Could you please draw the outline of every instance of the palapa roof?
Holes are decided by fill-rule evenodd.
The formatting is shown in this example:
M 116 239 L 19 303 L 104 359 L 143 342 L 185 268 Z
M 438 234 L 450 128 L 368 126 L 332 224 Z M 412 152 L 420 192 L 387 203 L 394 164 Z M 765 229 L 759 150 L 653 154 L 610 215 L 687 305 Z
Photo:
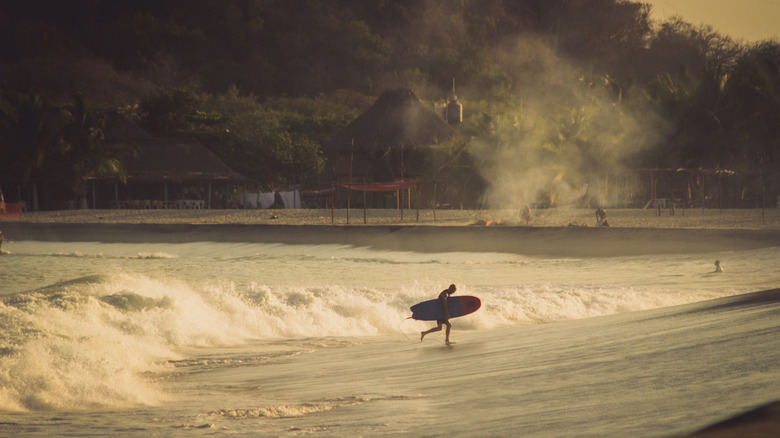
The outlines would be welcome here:
M 247 183 L 254 181 L 234 171 L 224 163 L 210 150 L 193 138 L 178 138 L 156 137 L 143 129 L 126 117 L 119 114 L 108 114 L 105 132 L 106 142 L 125 143 L 134 147 L 137 153 L 124 157 L 124 164 L 128 181 L 143 182 L 162 182 L 166 181 L 180 183 L 184 182 Z
M 332 138 L 324 147 L 327 154 L 335 155 L 351 153 L 353 140 L 355 152 L 369 152 L 384 151 L 402 146 L 406 148 L 435 144 L 457 135 L 456 131 L 437 115 L 422 104 L 417 96 L 409 88 L 384 91 L 372 106 Z
M 225 164 L 210 150 L 192 138 L 159 138 L 150 140 L 137 140 L 133 142 L 138 149 L 138 155 L 126 158 L 124 162 L 128 181 L 160 182 L 165 181 L 178 182 L 210 182 L 237 183 L 252 182 L 251 179 L 235 172 Z

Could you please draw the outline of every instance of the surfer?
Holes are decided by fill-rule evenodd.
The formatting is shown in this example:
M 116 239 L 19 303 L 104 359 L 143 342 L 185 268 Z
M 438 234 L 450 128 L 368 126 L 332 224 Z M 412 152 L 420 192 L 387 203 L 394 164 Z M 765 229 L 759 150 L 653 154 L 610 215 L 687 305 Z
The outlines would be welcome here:
M 715 262 L 715 271 L 712 273 L 722 273 L 723 271 L 722 266 L 721 268 L 720 262 L 721 261 L 717 260 Z
M 454 293 L 457 289 L 455 285 L 452 283 L 449 287 L 440 293 L 438 298 L 441 302 L 444 310 L 445 318 L 437 320 L 437 327 L 421 332 L 421 342 L 425 335 L 434 332 L 442 330 L 442 326 L 446 325 L 445 345 L 450 345 L 449 337 L 451 329 L 451 324 L 449 321 L 450 316 L 447 305 L 447 300 L 450 295 Z

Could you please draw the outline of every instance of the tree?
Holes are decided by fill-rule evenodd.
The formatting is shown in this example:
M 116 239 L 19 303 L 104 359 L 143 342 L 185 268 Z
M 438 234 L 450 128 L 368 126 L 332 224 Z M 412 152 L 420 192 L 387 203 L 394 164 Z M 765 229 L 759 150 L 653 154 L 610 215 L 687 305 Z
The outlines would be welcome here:
M 32 208 L 37 211 L 38 205 L 37 182 L 44 177 L 43 169 L 47 159 L 53 154 L 61 143 L 64 115 L 62 111 L 49 105 L 40 94 L 30 93 L 25 96 L 13 95 L 6 97 L 7 107 L 5 111 L 0 112 L 0 160 L 3 172 L 10 180 L 18 182 L 25 187 L 29 185 L 32 191 Z
M 738 59 L 734 68 L 724 83 L 724 122 L 729 130 L 729 156 L 735 162 L 742 164 L 744 168 L 751 168 L 780 170 L 780 43 L 774 42 L 759 43 L 748 50 Z
M 63 131 L 63 139 L 57 163 L 50 163 L 55 172 L 60 174 L 79 199 L 85 199 L 87 192 L 89 177 L 118 177 L 121 182 L 126 183 L 126 176 L 123 158 L 130 147 L 120 144 L 110 144 L 104 143 L 103 129 L 105 125 L 105 119 L 101 114 L 88 108 L 82 96 L 76 95 L 72 104 L 66 107 L 66 124 Z
M 187 88 L 173 88 L 160 90 L 144 98 L 140 105 L 143 115 L 143 124 L 151 131 L 160 135 L 173 135 L 186 130 L 190 127 L 189 122 L 192 117 L 196 116 L 200 103 L 200 97 L 194 90 Z

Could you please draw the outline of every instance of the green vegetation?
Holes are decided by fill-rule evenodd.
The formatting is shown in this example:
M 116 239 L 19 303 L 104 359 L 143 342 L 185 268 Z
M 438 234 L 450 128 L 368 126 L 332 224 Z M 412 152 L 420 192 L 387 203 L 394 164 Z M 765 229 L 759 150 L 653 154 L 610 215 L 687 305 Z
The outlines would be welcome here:
M 20 185 L 27 191 L 43 178 L 66 181 L 76 196 L 84 196 L 86 178 L 97 175 L 123 175 L 121 152 L 102 143 L 100 110 L 135 107 L 142 126 L 159 135 L 195 137 L 232 168 L 270 188 L 297 183 L 309 188 L 330 187 L 329 164 L 321 146 L 365 110 L 384 89 L 410 88 L 432 108 L 444 102 L 454 78 L 465 115 L 460 138 L 407 153 L 409 174 L 448 180 L 467 204 L 497 199 L 534 202 L 541 191 L 548 203 L 586 184 L 596 188 L 625 169 L 658 168 L 727 169 L 755 176 L 744 184 L 777 191 L 780 171 L 780 42 L 768 40 L 750 45 L 732 40 L 709 27 L 695 27 L 678 18 L 661 23 L 650 21 L 649 6 L 632 1 L 444 0 L 193 0 L 188 2 L 83 0 L 51 3 L 35 0 L 0 5 L 0 183 Z

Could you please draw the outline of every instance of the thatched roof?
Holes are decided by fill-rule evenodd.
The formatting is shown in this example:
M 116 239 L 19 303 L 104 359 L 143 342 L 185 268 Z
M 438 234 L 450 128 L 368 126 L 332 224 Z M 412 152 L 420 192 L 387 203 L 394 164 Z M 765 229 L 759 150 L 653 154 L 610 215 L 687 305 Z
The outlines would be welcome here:
M 159 138 L 150 140 L 135 140 L 134 145 L 138 148 L 139 154 L 134 157 L 129 157 L 124 161 L 128 181 L 145 182 L 159 182 L 166 181 L 182 183 L 186 182 L 243 183 L 253 182 L 252 180 L 235 172 L 225 164 L 212 152 L 194 139 L 186 138 Z
M 413 92 L 407 89 L 384 91 L 370 108 L 337 134 L 324 146 L 325 152 L 333 156 L 351 152 L 353 139 L 355 152 L 364 152 L 385 151 L 391 148 L 403 147 L 408 148 L 438 143 L 456 135 L 456 131 L 433 112 L 424 106 Z
M 107 112 L 105 115 L 105 123 L 104 132 L 105 140 L 109 142 L 123 142 L 141 140 L 152 140 L 154 136 L 139 126 L 132 120 L 126 116 L 117 112 Z
M 107 116 L 105 131 L 106 142 L 125 143 L 137 149 L 137 154 L 127 156 L 124 161 L 128 182 L 161 182 L 166 181 L 180 183 L 207 182 L 221 183 L 248 183 L 254 181 L 235 172 L 224 163 L 212 152 L 196 140 L 191 138 L 167 138 L 155 137 L 124 116 L 114 113 Z

